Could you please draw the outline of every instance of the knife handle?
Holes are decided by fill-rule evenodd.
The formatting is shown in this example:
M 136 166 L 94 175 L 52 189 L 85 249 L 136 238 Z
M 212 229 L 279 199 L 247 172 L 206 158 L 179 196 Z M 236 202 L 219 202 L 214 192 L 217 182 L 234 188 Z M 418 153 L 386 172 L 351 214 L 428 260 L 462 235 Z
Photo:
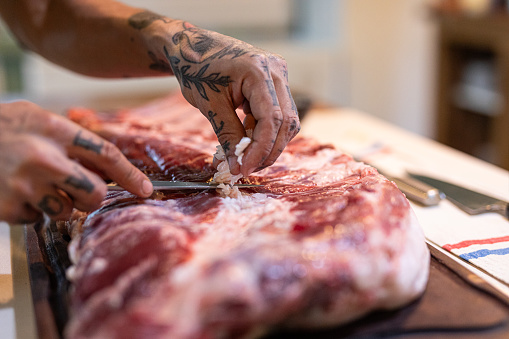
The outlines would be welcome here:
M 509 203 L 508 203 L 504 201 L 498 201 L 498 202 L 490 206 L 490 209 L 494 212 L 501 214 L 504 217 L 509 220 Z
M 408 199 L 423 205 L 426 206 L 436 206 L 439 202 L 445 198 L 444 194 L 437 189 L 419 181 L 406 176 L 405 178 L 388 176 L 386 175 L 387 178 L 395 183 L 400 190 L 405 194 Z

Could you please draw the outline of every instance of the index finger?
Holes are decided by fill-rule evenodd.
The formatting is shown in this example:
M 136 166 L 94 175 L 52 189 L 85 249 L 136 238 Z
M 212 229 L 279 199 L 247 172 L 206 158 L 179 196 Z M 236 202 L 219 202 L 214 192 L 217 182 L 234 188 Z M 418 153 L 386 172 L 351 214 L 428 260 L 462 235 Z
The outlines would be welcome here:
M 298 132 L 300 125 L 296 108 L 289 89 L 286 64 L 284 59 L 270 56 L 261 60 L 261 64 L 263 71 L 263 80 L 258 81 L 258 86 L 253 87 L 250 96 L 245 94 L 249 104 L 249 110 L 256 122 L 253 134 L 253 143 L 245 150 L 246 166 L 242 172 L 249 174 L 253 171 L 262 169 L 273 164 L 281 154 L 288 143 Z
M 253 132 L 252 138 L 252 142 L 244 152 L 244 164 L 242 167 L 242 173 L 247 176 L 248 175 L 263 165 L 272 151 L 276 142 L 279 130 L 283 122 L 283 115 L 273 82 L 269 75 L 265 74 L 266 79 L 259 80 L 251 87 L 246 89 L 244 95 L 249 104 L 250 112 L 245 112 L 251 114 L 256 122 Z
M 134 166 L 127 159 L 117 147 L 108 141 L 93 133 L 85 129 L 73 122 L 62 117 L 56 117 L 61 120 L 55 125 L 60 127 L 57 135 L 62 145 L 64 145 L 69 156 L 76 159 L 81 162 L 84 167 L 98 172 L 102 175 L 114 181 L 128 191 L 142 197 L 147 197 L 151 195 L 153 191 L 153 187 L 147 176 Z

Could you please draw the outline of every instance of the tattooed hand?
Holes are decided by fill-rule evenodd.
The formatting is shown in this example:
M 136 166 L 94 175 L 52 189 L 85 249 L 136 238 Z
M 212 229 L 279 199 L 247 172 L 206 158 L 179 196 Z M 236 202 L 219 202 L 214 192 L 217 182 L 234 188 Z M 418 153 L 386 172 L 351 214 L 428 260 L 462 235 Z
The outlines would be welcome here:
M 197 28 L 185 23 L 183 29 L 174 35 L 171 43 L 165 50 L 167 58 L 181 86 L 182 92 L 189 102 L 200 110 L 209 120 L 227 156 L 232 174 L 241 172 L 246 176 L 252 172 L 273 164 L 291 139 L 296 135 L 300 128 L 297 111 L 291 95 L 288 83 L 286 62 L 280 57 L 263 51 L 245 43 L 217 33 Z M 245 151 L 242 168 L 238 163 L 234 154 L 235 146 L 246 133 L 246 129 L 253 129 L 252 142 Z M 243 126 L 234 110 L 241 105 L 247 115 Z
M 152 186 L 144 174 L 135 168 L 121 153 L 115 146 L 63 117 L 54 114 L 28 102 L 16 102 L 0 105 L 0 219 L 12 223 L 25 223 L 37 221 L 45 212 L 51 219 L 64 219 L 69 217 L 73 207 L 83 211 L 90 211 L 98 208 L 106 193 L 106 186 L 101 177 L 108 177 L 135 194 L 146 197 L 152 193 Z
M 286 61 L 281 57 L 261 50 L 239 40 L 210 31 L 197 28 L 187 23 L 164 20 L 153 14 L 144 13 L 134 15 L 130 24 L 139 29 L 143 29 L 155 21 L 173 27 L 173 34 L 170 41 L 163 45 L 164 55 L 181 86 L 182 93 L 189 102 L 203 113 L 210 122 L 228 158 L 231 172 L 236 175 L 240 172 L 246 176 L 255 171 L 273 164 L 291 139 L 298 133 L 300 126 L 296 107 L 290 93 Z M 252 129 L 252 142 L 245 151 L 242 166 L 238 164 L 234 154 L 235 146 L 246 133 L 247 129 Z M 247 115 L 243 124 L 236 113 L 237 107 L 242 107 Z

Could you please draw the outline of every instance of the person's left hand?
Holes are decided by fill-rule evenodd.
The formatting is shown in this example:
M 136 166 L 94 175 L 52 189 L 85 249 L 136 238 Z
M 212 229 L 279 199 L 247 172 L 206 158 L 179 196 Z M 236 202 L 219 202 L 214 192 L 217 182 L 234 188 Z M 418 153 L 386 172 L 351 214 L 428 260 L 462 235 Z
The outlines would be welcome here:
M 152 184 L 144 174 L 130 163 L 116 146 L 69 120 L 29 102 L 20 101 L 0 105 L 0 220 L 12 223 L 30 223 L 39 220 L 44 213 L 53 220 L 66 220 L 74 208 L 84 211 L 91 211 L 99 207 L 107 192 L 107 188 L 103 178 L 112 179 L 127 190 L 142 197 L 151 196 L 153 189 Z

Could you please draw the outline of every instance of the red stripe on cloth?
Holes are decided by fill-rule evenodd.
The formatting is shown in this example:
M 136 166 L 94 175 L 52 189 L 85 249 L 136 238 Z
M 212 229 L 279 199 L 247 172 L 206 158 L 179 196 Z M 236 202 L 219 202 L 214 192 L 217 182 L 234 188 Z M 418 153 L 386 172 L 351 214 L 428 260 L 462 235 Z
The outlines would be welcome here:
M 472 245 L 491 244 L 502 242 L 509 241 L 509 236 L 503 236 L 505 237 L 492 238 L 476 240 L 468 240 L 460 242 L 456 244 L 447 244 L 443 246 L 443 248 L 450 251 L 453 249 L 457 249 L 467 247 Z

